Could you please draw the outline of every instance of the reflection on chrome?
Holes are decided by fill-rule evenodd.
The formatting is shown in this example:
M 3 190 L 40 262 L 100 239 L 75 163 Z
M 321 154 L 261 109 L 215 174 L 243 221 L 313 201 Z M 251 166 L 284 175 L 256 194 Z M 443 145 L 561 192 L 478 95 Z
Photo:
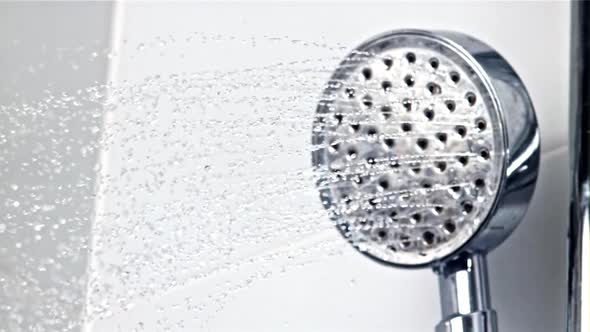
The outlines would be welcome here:
M 590 5 L 586 2 L 572 2 L 571 76 L 570 135 L 570 166 L 572 174 L 569 236 L 568 243 L 568 297 L 567 332 L 574 332 L 590 331 L 590 261 L 590 232 L 589 228 L 590 218 L 589 214 L 590 186 L 589 182 L 590 172 L 590 61 Z

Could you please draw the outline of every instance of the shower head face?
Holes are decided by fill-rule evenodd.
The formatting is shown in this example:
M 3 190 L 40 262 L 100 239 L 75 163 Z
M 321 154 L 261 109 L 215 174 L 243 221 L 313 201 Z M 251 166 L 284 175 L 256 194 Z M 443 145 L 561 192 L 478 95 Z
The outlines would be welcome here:
M 330 81 L 319 103 L 313 130 L 313 160 L 322 202 L 344 236 L 360 251 L 382 262 L 407 266 L 423 266 L 443 259 L 456 252 L 474 237 L 492 215 L 503 187 L 507 165 L 508 140 L 501 109 L 495 90 L 482 68 L 464 49 L 447 39 L 428 33 L 412 31 L 401 31 L 378 37 L 358 47 L 342 62 Z

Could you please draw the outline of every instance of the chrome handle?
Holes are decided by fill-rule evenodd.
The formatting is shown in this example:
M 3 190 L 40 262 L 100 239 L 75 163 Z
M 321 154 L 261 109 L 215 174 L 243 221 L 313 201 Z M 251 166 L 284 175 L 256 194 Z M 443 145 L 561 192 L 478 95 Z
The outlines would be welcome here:
M 439 276 L 439 287 L 443 320 L 436 327 L 436 332 L 497 332 L 496 312 L 492 309 L 489 290 L 486 257 L 482 254 L 463 254 L 434 269 Z

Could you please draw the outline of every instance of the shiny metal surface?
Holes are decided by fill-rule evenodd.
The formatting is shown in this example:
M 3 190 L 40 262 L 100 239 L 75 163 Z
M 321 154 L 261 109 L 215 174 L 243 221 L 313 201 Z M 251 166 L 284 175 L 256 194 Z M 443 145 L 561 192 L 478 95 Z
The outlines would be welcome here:
M 480 311 L 468 314 L 455 316 L 438 324 L 435 331 L 438 332 L 492 332 L 497 331 L 497 319 L 495 311 L 491 310 L 484 311 Z
M 491 307 L 491 301 L 488 282 L 487 263 L 484 255 L 476 254 L 472 255 L 462 254 L 449 261 L 435 270 L 438 274 L 442 314 L 443 320 L 436 326 L 436 332 L 454 332 L 458 331 L 473 332 L 496 331 L 497 327 L 496 313 Z
M 388 38 L 393 38 L 399 34 L 429 38 L 451 48 L 459 58 L 469 64 L 469 68 L 486 88 L 477 90 L 498 112 L 498 116 L 493 118 L 502 133 L 503 144 L 494 146 L 501 146 L 503 151 L 493 151 L 494 155 L 502 158 L 501 174 L 501 178 L 493 193 L 493 204 L 481 223 L 477 223 L 476 229 L 463 239 L 463 244 L 450 252 L 415 261 L 390 259 L 357 245 L 357 249 L 369 257 L 387 265 L 407 267 L 417 267 L 432 266 L 439 276 L 443 320 L 437 327 L 437 332 L 494 332 L 497 328 L 496 315 L 490 304 L 486 267 L 485 254 L 506 239 L 523 218 L 534 191 L 540 160 L 540 139 L 538 126 L 532 103 L 521 80 L 505 59 L 489 46 L 467 35 L 451 32 L 434 32 L 410 30 L 403 30 L 382 35 L 360 46 L 352 53 L 374 55 L 380 46 L 388 47 Z M 336 112 L 329 102 L 318 107 L 320 130 L 314 129 L 313 144 L 317 146 L 328 143 L 317 132 L 323 133 L 325 116 Z M 330 172 L 330 158 L 314 149 L 312 156 L 314 168 L 328 168 L 323 172 Z M 326 183 L 318 181 L 322 201 L 329 212 L 334 201 L 340 199 L 332 197 L 333 191 L 325 191 Z M 330 82 L 348 80 L 351 64 L 344 61 L 344 69 L 337 70 Z M 350 227 L 337 216 L 331 216 L 349 242 Z M 342 84 L 328 86 L 327 90 L 342 88 Z M 421 46 L 428 46 L 428 42 L 422 42 Z M 337 181 L 342 182 L 342 174 Z M 352 64 L 354 69 L 359 64 Z
M 477 61 L 495 90 L 507 138 L 507 149 L 505 153 L 506 168 L 502 185 L 497 194 L 496 207 L 478 233 L 461 249 L 459 254 L 441 263 L 434 271 L 439 271 L 441 300 L 444 320 L 437 326 L 437 332 L 492 332 L 497 330 L 496 314 L 491 308 L 487 278 L 485 254 L 494 248 L 507 238 L 523 218 L 533 194 L 538 174 L 540 158 L 540 136 L 533 106 L 524 85 L 514 70 L 503 57 L 490 47 L 475 39 L 462 34 L 448 32 L 443 35 L 460 45 Z M 452 274 L 447 271 L 457 271 Z M 459 302 L 466 305 L 459 306 Z
M 448 38 L 460 45 L 478 62 L 496 93 L 504 127 L 507 134 L 507 148 L 505 158 L 506 165 L 503 183 L 497 194 L 496 208 L 488 217 L 486 223 L 462 250 L 470 252 L 486 252 L 496 247 L 515 229 L 523 217 L 533 194 L 537 178 L 540 158 L 540 135 L 537 121 L 532 103 L 522 82 L 514 70 L 503 57 L 490 47 L 480 41 L 466 35 L 455 33 L 442 33 Z
M 569 235 L 568 242 L 568 295 L 567 332 L 573 332 L 590 331 L 589 315 L 590 309 L 590 217 L 589 213 L 590 189 L 590 88 L 590 5 L 586 2 L 572 2 L 571 72 L 570 139 L 570 164 L 572 175 Z

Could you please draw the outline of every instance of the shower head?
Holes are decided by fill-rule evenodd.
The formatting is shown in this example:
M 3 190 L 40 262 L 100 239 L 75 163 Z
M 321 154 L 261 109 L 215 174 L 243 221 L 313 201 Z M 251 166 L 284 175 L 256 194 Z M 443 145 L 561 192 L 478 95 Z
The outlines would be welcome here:
M 484 294 L 486 299 L 477 298 L 469 312 L 483 312 L 488 301 L 485 274 L 485 253 L 497 246 L 509 235 L 522 219 L 534 190 L 539 164 L 539 133 L 532 104 L 522 82 L 508 63 L 495 51 L 480 41 L 459 33 L 404 30 L 383 34 L 360 45 L 343 60 L 329 81 L 317 108 L 312 137 L 313 149 L 312 158 L 322 203 L 344 237 L 360 252 L 384 264 L 405 267 L 433 267 L 440 275 L 443 313 L 448 319 L 439 325 L 440 331 L 452 331 L 450 320 L 459 310 L 451 288 L 458 272 L 467 271 L 472 276 L 479 295 Z

